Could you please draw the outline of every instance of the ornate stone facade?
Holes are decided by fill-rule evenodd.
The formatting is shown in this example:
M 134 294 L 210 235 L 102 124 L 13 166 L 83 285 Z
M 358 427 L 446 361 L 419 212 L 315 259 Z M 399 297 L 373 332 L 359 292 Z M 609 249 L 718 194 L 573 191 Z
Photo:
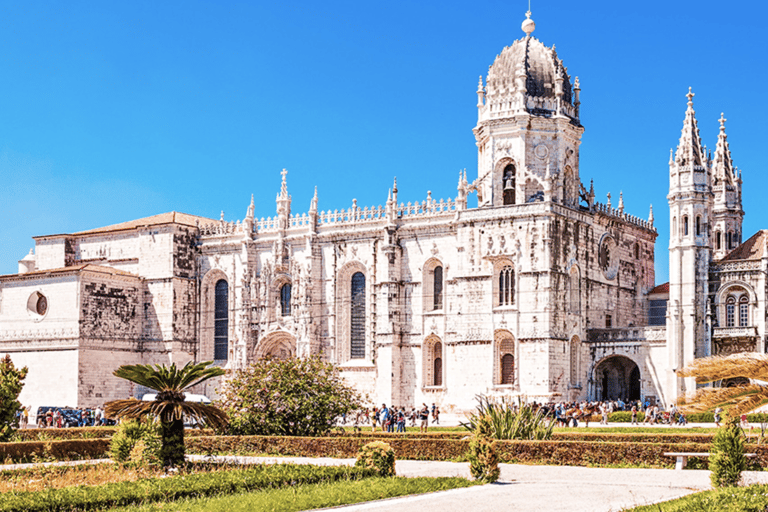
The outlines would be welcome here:
M 763 319 L 758 329 L 733 332 L 714 327 L 718 351 L 742 350 L 758 338 L 761 351 L 765 304 L 765 262 L 710 264 L 709 227 L 696 240 L 673 235 L 671 247 L 670 336 L 664 326 L 648 327 L 648 295 L 655 285 L 653 213 L 648 220 L 625 213 L 621 194 L 616 205 L 596 202 L 593 186 L 583 187 L 578 169 L 581 137 L 579 78 L 572 79 L 555 51 L 533 37 L 533 20 L 523 22 L 524 36 L 502 51 L 478 86 L 478 122 L 474 129 L 478 150 L 478 174 L 472 181 L 460 172 L 456 199 L 401 202 L 396 180 L 382 206 L 319 211 L 317 190 L 307 213 L 293 214 L 287 171 L 283 171 L 274 216 L 258 219 L 252 199 L 243 220 L 229 222 L 171 213 L 81 233 L 36 238 L 36 250 L 20 261 L 19 274 L 0 277 L 0 350 L 31 369 L 23 400 L 34 405 L 93 405 L 139 392 L 110 375 L 122 363 L 214 360 L 227 368 L 239 368 L 259 358 L 318 355 L 341 366 L 344 377 L 376 401 L 408 406 L 436 402 L 447 412 L 471 409 L 477 394 L 522 396 L 537 400 L 655 397 L 666 402 L 682 385 L 674 380 L 674 366 L 709 352 L 708 308 L 722 309 L 726 297 L 748 297 L 753 317 Z M 685 214 L 699 234 L 712 218 L 732 243 L 741 236 L 740 178 L 734 174 L 723 129 L 714 162 L 701 152 L 690 102 L 680 149 L 671 166 L 670 206 L 676 219 Z M 708 301 L 709 277 L 720 285 L 714 307 Z M 469 196 L 476 193 L 478 207 L 469 207 Z M 215 384 L 199 391 L 213 395 Z

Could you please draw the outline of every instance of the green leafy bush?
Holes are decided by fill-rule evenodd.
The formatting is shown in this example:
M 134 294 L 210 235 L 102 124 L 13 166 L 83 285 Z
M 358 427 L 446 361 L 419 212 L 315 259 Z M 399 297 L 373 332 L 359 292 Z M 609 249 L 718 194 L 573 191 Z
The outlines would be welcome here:
M 478 419 L 470 444 L 469 451 L 470 470 L 472 475 L 475 479 L 485 483 L 491 483 L 498 480 L 500 473 L 496 451 L 493 444 L 491 419 L 486 415 Z
M 16 414 L 21 408 L 21 404 L 17 399 L 24 385 L 24 380 L 28 371 L 26 367 L 17 370 L 11 359 L 7 353 L 4 358 L 0 359 L 0 442 L 9 441 L 15 429 L 18 429 L 18 421 Z
M 151 464 L 160 463 L 159 454 L 161 447 L 161 441 L 159 427 L 156 423 L 151 421 L 125 420 L 119 426 L 116 433 L 112 436 L 110 444 L 110 453 L 113 460 L 117 462 L 133 462 Z
M 609 422 L 627 423 L 631 423 L 631 419 L 632 415 L 631 411 L 617 411 L 610 414 L 608 418 Z M 638 411 L 637 416 L 637 420 L 640 424 L 644 420 L 645 416 L 643 412 Z
M 107 509 L 135 504 L 172 501 L 187 497 L 199 497 L 238 493 L 294 485 L 345 480 L 357 480 L 375 475 L 373 471 L 365 468 L 345 467 L 320 467 L 316 466 L 280 464 L 246 469 L 193 474 L 92 486 L 75 486 L 36 492 L 0 493 L 0 511 L 23 510 L 28 512 Z
M 367 468 L 375 470 L 379 476 L 395 476 L 395 453 L 390 445 L 382 441 L 373 441 L 363 446 L 358 453 L 355 466 Z
M 464 427 L 473 432 L 476 430 L 481 419 L 486 417 L 490 422 L 489 436 L 496 439 L 512 439 L 545 440 L 551 438 L 555 422 L 547 419 L 542 408 L 534 409 L 531 405 L 523 403 L 520 399 L 516 405 L 505 399 L 499 401 L 483 395 L 476 396 L 478 403 L 476 410 L 471 415 L 468 423 L 461 423 Z
M 719 430 L 712 443 L 709 465 L 711 472 L 710 478 L 714 487 L 736 486 L 741 478 L 741 473 L 747 468 L 747 462 L 745 452 L 744 434 L 739 424 L 739 419 L 727 417 L 725 423 Z
M 305 359 L 293 358 L 285 360 L 260 359 L 245 369 L 235 371 L 223 390 L 223 408 L 229 416 L 230 422 L 227 433 L 239 435 L 268 435 L 313 436 L 327 434 L 341 415 L 359 409 L 361 398 L 357 392 L 343 381 L 336 367 L 315 356 Z
M 109 450 L 109 439 L 88 439 L 82 440 L 35 441 L 8 443 L 0 443 L 0 460 L 16 462 L 31 462 L 37 460 L 69 460 L 96 459 L 106 457 Z

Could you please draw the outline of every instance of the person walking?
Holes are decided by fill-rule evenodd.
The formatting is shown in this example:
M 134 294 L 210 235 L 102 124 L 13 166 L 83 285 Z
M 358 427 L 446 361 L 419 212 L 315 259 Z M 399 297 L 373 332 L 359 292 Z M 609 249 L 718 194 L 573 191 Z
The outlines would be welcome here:
M 428 428 L 429 414 L 429 409 L 426 403 L 423 403 L 423 407 L 420 411 L 420 432 L 426 433 Z
M 637 404 L 633 404 L 631 410 L 631 425 L 638 425 L 637 420 L 638 411 Z

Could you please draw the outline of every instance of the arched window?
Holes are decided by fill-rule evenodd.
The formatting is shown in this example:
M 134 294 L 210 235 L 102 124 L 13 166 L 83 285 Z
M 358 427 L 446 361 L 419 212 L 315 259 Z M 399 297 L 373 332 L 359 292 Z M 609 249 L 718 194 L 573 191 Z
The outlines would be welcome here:
M 291 316 L 291 283 L 286 283 L 281 287 L 280 292 L 281 314 L 283 316 Z
M 571 383 L 575 385 L 579 382 L 579 364 L 580 346 L 580 342 L 579 337 L 575 336 L 571 339 L 570 348 L 570 377 Z
M 696 225 L 695 223 L 696 236 L 700 236 L 701 234 L 701 218 L 700 216 L 696 216 Z
M 735 239 L 733 231 L 729 231 L 727 235 L 727 249 L 730 250 L 734 248 L 735 244 Z
M 720 250 L 722 245 L 722 234 L 719 230 L 718 232 L 717 230 L 715 240 L 716 238 L 716 250 Z
M 683 236 L 688 236 L 689 232 L 688 220 L 688 216 L 683 216 Z
M 735 309 L 736 301 L 733 296 L 728 296 L 726 303 L 726 327 L 735 327 Z
M 506 331 L 497 332 L 496 340 L 497 346 L 497 365 L 498 363 L 497 383 L 503 385 L 511 385 L 515 383 L 514 366 L 514 338 Z
M 577 269 L 574 265 L 569 274 L 568 281 L 568 295 L 569 309 L 571 313 L 580 313 L 580 297 L 581 293 L 578 267 Z
M 215 286 L 214 330 L 214 359 L 220 361 L 228 360 L 228 284 L 226 280 L 222 279 L 217 282 Z
M 363 273 L 357 272 L 352 276 L 351 283 L 350 341 L 350 359 L 361 359 L 365 357 L 365 318 L 366 314 L 365 299 L 365 277 Z
M 639 259 L 640 257 L 640 244 L 638 241 L 634 246 L 634 257 L 635 259 Z
M 433 386 L 442 386 L 443 381 L 442 354 L 442 344 L 438 342 L 434 344 L 433 351 Z
M 510 266 L 504 266 L 499 273 L 499 306 L 511 305 L 514 304 L 514 269 Z
M 515 194 L 516 170 L 514 164 L 507 164 L 503 171 L 503 205 L 511 205 L 515 204 Z
M 443 308 L 443 270 L 442 266 L 438 266 L 434 268 L 433 287 L 433 310 L 439 310 Z
M 739 327 L 745 327 L 749 325 L 748 311 L 749 304 L 748 303 L 748 297 L 744 294 L 739 300 Z

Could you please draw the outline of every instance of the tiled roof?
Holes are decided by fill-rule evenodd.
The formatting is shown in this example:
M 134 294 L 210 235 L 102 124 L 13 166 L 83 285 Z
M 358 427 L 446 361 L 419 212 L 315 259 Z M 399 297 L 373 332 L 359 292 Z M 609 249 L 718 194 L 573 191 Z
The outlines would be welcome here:
M 214 222 L 213 219 L 177 212 L 169 212 L 126 222 L 81 232 L 73 233 L 76 235 L 93 234 L 134 229 L 140 227 L 167 224 L 178 224 L 190 226 L 195 226 L 197 221 L 204 223 Z
M 721 261 L 748 260 L 761 260 L 765 254 L 766 237 L 768 237 L 768 230 L 760 230 L 754 235 L 725 256 Z
M 44 270 L 38 270 L 21 274 L 12 274 L 0 276 L 0 278 L 13 277 L 40 277 L 48 275 L 52 275 L 70 273 L 79 273 L 85 271 L 105 274 L 119 276 L 140 277 L 135 274 L 110 267 L 91 264 L 80 264 L 71 266 Z
M 668 282 L 655 286 L 649 293 L 649 295 L 652 294 L 664 294 L 664 293 L 668 294 L 669 292 L 669 282 Z

